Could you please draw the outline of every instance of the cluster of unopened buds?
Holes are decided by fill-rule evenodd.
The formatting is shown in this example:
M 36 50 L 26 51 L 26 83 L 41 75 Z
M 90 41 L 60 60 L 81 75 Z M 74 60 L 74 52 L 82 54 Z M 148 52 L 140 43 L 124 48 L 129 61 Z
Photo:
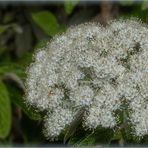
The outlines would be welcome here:
M 82 116 L 82 124 L 85 129 L 95 129 L 100 126 L 106 128 L 113 128 L 119 124 L 119 116 L 118 112 L 127 112 L 126 123 L 131 125 L 134 135 L 141 136 L 148 134 L 148 27 L 137 20 L 131 19 L 129 20 L 116 20 L 110 22 L 104 27 L 97 23 L 88 23 L 76 26 L 69 29 L 64 33 L 53 38 L 51 42 L 47 44 L 45 48 L 40 49 L 35 55 L 35 59 L 28 71 L 26 101 L 31 105 L 35 106 L 41 111 L 45 111 L 46 113 L 44 121 L 45 135 L 48 138 L 55 138 L 59 136 L 62 131 L 63 131 L 75 120 L 76 116 L 82 108 L 86 108 Z

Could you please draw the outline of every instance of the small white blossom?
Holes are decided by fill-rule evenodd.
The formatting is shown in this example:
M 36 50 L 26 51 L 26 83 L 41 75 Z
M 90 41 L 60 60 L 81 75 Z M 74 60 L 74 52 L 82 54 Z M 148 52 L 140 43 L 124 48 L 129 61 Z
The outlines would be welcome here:
M 45 128 L 44 132 L 46 137 L 49 138 L 53 139 L 51 138 L 58 136 L 62 131 L 65 127 L 67 125 L 71 123 L 73 119 L 73 115 L 72 112 L 67 109 L 57 108 L 52 114 L 51 116 L 51 114 L 47 114 L 46 118 L 45 119 L 45 125 L 44 123 Z
M 78 87 L 74 90 L 71 92 L 70 96 L 70 100 L 73 101 L 76 106 L 83 106 L 90 105 L 93 101 L 94 93 L 92 89 L 88 86 L 80 86 Z
M 34 63 L 32 63 L 28 71 L 27 86 L 27 94 L 26 99 L 28 103 L 37 107 L 41 111 L 47 112 L 44 122 L 45 126 L 44 132 L 47 138 L 53 138 L 58 137 L 61 132 L 68 126 L 69 126 L 81 108 L 85 108 L 84 114 L 82 115 L 84 128 L 96 129 L 99 126 L 112 128 L 117 125 L 118 120 L 118 116 L 115 112 L 119 110 L 121 111 L 125 109 L 124 106 L 126 104 L 126 110 L 129 110 L 129 120 L 134 130 L 136 135 L 141 136 L 148 134 L 148 53 L 148 28 L 137 20 L 130 19 L 132 20 L 122 20 L 109 22 L 107 26 L 104 27 L 96 23 L 90 23 L 77 26 L 69 29 L 61 35 L 54 38 L 47 46 L 36 53 L 34 59 Z

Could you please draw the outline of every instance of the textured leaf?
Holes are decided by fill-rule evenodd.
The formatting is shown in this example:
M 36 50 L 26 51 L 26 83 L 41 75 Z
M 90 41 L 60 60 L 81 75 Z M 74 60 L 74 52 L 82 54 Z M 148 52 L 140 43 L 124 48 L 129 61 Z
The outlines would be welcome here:
M 96 140 L 96 138 L 92 132 L 91 134 L 90 134 L 83 139 L 80 143 L 76 144 L 77 147 L 86 146 L 93 146 L 95 144 Z
M 64 2 L 64 6 L 65 12 L 69 15 L 72 13 L 77 4 L 78 4 L 79 0 L 74 0 L 70 1 L 66 1 Z
M 1 80 L 0 82 L 0 138 L 4 139 L 5 138 L 7 137 L 10 131 L 11 127 L 11 106 L 10 101 L 7 90 L 5 86 Z
M 40 12 L 32 13 L 32 18 L 37 25 L 45 31 L 45 33 L 46 33 L 50 36 L 52 36 L 59 32 L 60 27 L 56 18 L 51 12 L 47 11 L 42 11 Z

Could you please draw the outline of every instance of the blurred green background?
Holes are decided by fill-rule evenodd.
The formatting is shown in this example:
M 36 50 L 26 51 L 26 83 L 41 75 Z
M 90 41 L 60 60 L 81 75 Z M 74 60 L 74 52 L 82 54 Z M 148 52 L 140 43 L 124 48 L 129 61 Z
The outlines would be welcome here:
M 147 24 L 148 22 L 148 2 L 144 1 L 123 1 L 119 0 L 118 2 L 97 1 L 93 2 L 89 1 L 82 1 L 76 0 L 74 1 L 53 2 L 49 1 L 25 2 L 18 1 L 4 2 L 6 1 L 0 2 L 0 145 L 10 145 L 8 146 L 22 145 L 26 146 L 31 145 L 41 146 L 50 144 L 63 145 L 63 137 L 61 136 L 58 141 L 52 142 L 45 140 L 45 139 L 42 133 L 42 115 L 35 109 L 27 106 L 24 100 L 25 96 L 25 89 L 26 69 L 32 61 L 32 55 L 37 49 L 45 46 L 48 41 L 57 34 L 64 32 L 69 27 L 78 24 L 90 21 L 93 22 L 99 22 L 104 25 L 105 25 L 108 20 L 122 18 L 137 17 Z M 99 132 L 91 133 L 78 129 L 69 139 L 66 145 L 69 144 L 80 146 L 85 145 L 90 145 L 103 143 L 104 144 L 122 146 L 122 145 L 139 144 L 148 144 L 148 136 L 140 138 L 131 136 L 128 130 L 114 132 L 110 130 L 99 129 Z

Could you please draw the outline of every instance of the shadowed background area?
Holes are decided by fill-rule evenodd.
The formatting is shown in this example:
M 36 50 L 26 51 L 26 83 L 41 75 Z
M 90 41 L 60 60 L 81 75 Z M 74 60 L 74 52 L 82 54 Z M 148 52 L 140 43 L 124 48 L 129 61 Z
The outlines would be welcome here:
M 47 1 L 16 1 L 0 1 L 0 145 L 21 145 L 25 146 L 30 145 L 41 146 L 51 144 L 52 146 L 55 144 L 65 146 L 68 144 L 73 144 L 79 141 L 81 147 L 81 144 L 90 145 L 95 143 L 93 138 L 85 137 L 81 139 L 85 133 L 79 129 L 69 141 L 69 143 L 63 144 L 63 137 L 60 137 L 56 142 L 50 142 L 45 139 L 42 133 L 42 122 L 41 118 L 42 114 L 38 113 L 36 109 L 26 105 L 24 100 L 25 94 L 25 89 L 26 69 L 31 62 L 33 53 L 39 48 L 44 47 L 49 40 L 56 35 L 66 31 L 68 27 L 87 22 L 99 22 L 103 25 L 106 25 L 107 21 L 112 19 L 136 17 L 148 24 L 148 2 L 144 1 L 121 1 L 116 2 L 110 1 L 96 1 L 92 2 L 75 0 L 76 1 L 65 1 L 61 2 Z M 109 131 L 105 132 L 102 128 L 99 134 L 95 140 L 100 143 L 119 146 L 133 144 L 148 144 L 148 137 L 146 136 L 141 139 L 130 137 L 128 131 L 114 135 Z

